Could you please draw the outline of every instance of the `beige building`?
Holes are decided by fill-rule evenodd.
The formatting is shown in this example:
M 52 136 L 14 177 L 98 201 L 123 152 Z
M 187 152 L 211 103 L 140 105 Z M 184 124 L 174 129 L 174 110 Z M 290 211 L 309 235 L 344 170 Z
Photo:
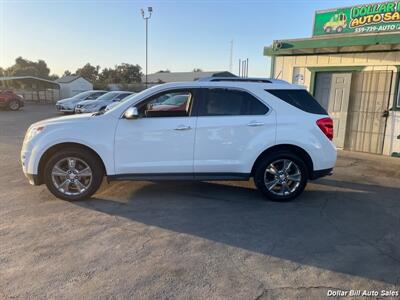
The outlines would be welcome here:
M 305 86 L 329 113 L 334 121 L 335 143 L 338 147 L 349 150 L 389 155 L 400 153 L 400 94 L 399 89 L 400 55 L 400 32 L 392 33 L 356 34 L 341 34 L 317 36 L 311 38 L 274 41 L 271 47 L 264 47 L 264 55 L 271 57 L 271 76 L 278 79 Z

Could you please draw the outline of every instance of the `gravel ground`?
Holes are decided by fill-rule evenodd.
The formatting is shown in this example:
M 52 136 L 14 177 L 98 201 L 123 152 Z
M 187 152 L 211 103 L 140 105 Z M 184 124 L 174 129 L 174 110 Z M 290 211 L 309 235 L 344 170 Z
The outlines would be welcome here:
M 42 105 L 28 106 L 19 112 L 0 111 L 0 298 L 24 299 L 41 298 L 74 299 L 110 298 L 115 299 L 325 299 L 329 290 L 388 290 L 400 291 L 400 159 L 341 151 L 334 176 L 311 182 L 302 196 L 292 203 L 275 203 L 264 200 L 251 182 L 119 182 L 104 184 L 100 192 L 91 200 L 76 202 L 61 201 L 53 197 L 44 186 L 34 187 L 28 184 L 18 163 L 19 152 L 25 131 L 32 122 L 56 115 L 53 107 Z

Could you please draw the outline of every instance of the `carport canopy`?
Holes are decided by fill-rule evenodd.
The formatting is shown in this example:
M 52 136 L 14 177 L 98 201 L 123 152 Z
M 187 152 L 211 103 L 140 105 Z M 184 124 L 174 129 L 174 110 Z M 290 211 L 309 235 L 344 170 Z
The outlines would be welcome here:
M 300 39 L 276 40 L 273 42 L 272 46 L 264 47 L 264 56 L 280 56 L 323 54 L 336 53 L 348 53 L 378 51 L 400 51 L 400 33 L 382 33 L 380 34 L 343 35 L 315 37 Z
M 4 89 L 13 87 L 14 88 L 23 87 L 24 89 L 35 90 L 40 89 L 38 88 L 47 89 L 60 89 L 60 85 L 56 82 L 49 80 L 37 77 L 31 76 L 14 76 L 10 77 L 0 77 L 0 87 Z

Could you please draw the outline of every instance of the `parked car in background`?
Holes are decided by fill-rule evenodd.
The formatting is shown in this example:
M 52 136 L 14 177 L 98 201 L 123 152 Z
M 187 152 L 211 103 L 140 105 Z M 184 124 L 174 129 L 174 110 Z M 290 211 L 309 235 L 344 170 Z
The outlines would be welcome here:
M 65 113 L 74 113 L 76 105 L 80 102 L 86 100 L 94 100 L 103 95 L 107 93 L 107 91 L 101 90 L 93 90 L 89 91 L 86 91 L 78 94 L 70 98 L 63 99 L 56 102 L 56 107 L 57 111 Z
M 109 180 L 247 180 L 253 177 L 256 186 L 267 198 L 277 201 L 287 201 L 295 198 L 303 192 L 308 180 L 331 174 L 336 161 L 336 146 L 332 143 L 333 133 L 333 122 L 325 110 L 303 87 L 275 79 L 227 78 L 214 77 L 199 81 L 162 84 L 147 89 L 131 97 L 113 109 L 102 113 L 68 116 L 41 121 L 31 125 L 26 134 L 21 152 L 22 169 L 31 184 L 39 185 L 45 183 L 50 191 L 59 198 L 69 200 L 86 199 L 96 192 L 106 175 Z M 167 101 L 174 109 L 155 109 Z
M 105 94 L 104 94 L 98 98 L 94 101 L 90 100 L 85 100 L 78 103 L 75 108 L 75 113 L 85 113 L 96 112 L 101 111 L 106 109 L 107 105 L 114 102 L 118 102 L 127 97 L 133 94 L 131 93 L 133 92 L 123 91 L 111 91 Z
M 15 94 L 13 91 L 9 90 L 2 90 L 4 91 L 0 91 L 0 108 L 4 108 L 14 111 L 20 110 L 19 109 L 24 106 L 24 103 L 22 95 Z
M 135 95 L 137 94 L 133 92 L 132 93 L 130 96 L 124 98 L 117 102 L 113 102 L 107 105 L 107 108 L 106 106 L 105 111 L 111 110 L 113 108 L 128 100 Z

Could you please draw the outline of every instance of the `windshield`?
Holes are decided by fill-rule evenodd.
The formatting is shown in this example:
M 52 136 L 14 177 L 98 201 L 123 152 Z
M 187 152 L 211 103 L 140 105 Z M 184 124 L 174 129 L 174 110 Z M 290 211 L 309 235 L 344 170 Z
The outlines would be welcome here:
M 94 92 L 92 91 L 84 91 L 86 92 L 82 92 L 72 97 L 74 99 L 83 99 L 88 96 L 92 94 Z
M 121 93 L 119 92 L 109 92 L 97 98 L 96 100 L 112 100 Z

